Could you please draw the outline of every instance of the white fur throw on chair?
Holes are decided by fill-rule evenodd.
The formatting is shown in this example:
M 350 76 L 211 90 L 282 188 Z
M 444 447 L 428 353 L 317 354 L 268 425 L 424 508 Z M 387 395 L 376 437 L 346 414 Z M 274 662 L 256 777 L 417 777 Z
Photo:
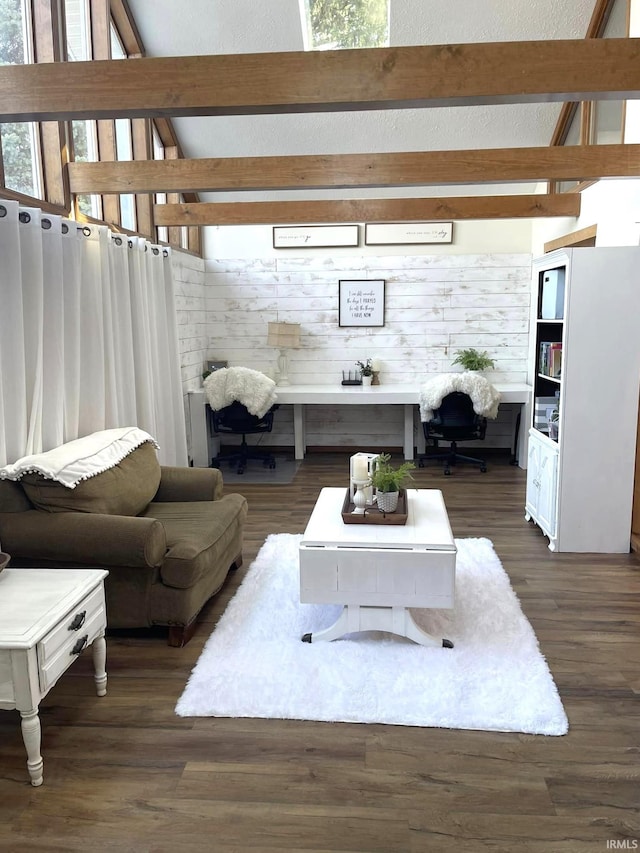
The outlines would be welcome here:
M 492 419 L 497 417 L 498 409 L 501 395 L 485 377 L 474 371 L 466 371 L 459 373 L 450 373 L 438 375 L 424 383 L 420 388 L 419 399 L 421 422 L 427 422 L 433 419 L 435 410 L 439 407 L 444 397 L 453 392 L 460 392 L 468 394 L 472 401 L 474 410 L 478 415 Z
M 276 385 L 274 381 L 261 372 L 246 367 L 230 367 L 213 371 L 204 381 L 203 386 L 208 402 L 212 409 L 217 411 L 237 401 L 246 407 L 250 414 L 261 417 L 270 409 L 277 399 L 275 389 Z

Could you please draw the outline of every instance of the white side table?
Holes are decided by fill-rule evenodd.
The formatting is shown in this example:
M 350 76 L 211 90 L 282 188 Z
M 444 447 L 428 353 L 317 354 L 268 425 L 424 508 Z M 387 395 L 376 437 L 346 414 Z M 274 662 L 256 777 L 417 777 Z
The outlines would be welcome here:
M 9 569 L 0 573 L 0 708 L 7 710 L 17 709 L 20 713 L 23 738 L 27 754 L 27 765 L 32 785 L 39 786 L 43 781 L 43 760 L 40 753 L 41 729 L 38 711 L 40 701 L 87 646 L 92 645 L 96 687 L 98 696 L 106 695 L 106 614 L 104 592 L 104 579 L 108 574 L 107 570 L 27 569 Z

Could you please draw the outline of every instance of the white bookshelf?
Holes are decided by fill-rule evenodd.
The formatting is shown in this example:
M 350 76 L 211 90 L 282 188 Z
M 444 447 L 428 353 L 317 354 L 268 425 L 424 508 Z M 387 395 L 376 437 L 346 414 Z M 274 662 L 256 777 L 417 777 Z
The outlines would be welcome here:
M 640 337 L 637 331 L 637 317 L 640 310 L 640 247 L 561 249 L 534 261 L 530 345 L 530 379 L 534 388 L 533 418 L 530 424 L 525 519 L 535 521 L 548 537 L 550 550 L 571 552 L 624 553 L 630 550 L 630 539 L 640 375 Z M 548 270 L 565 270 L 564 299 L 560 317 L 543 319 L 541 315 L 543 279 Z M 536 413 L 535 400 L 554 397 L 558 390 L 558 438 L 550 438 Z M 553 342 L 562 345 L 561 375 L 549 377 L 540 370 L 540 343 Z

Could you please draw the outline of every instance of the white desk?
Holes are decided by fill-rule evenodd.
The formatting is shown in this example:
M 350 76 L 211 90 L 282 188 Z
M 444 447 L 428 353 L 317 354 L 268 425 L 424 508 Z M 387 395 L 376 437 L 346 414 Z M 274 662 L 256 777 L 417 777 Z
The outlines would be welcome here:
M 402 405 L 404 410 L 404 425 L 403 436 L 404 458 L 409 460 L 414 458 L 414 412 L 419 403 L 419 392 L 422 383 L 367 386 L 353 386 L 308 384 L 277 387 L 277 404 L 293 404 L 294 424 L 295 458 L 303 460 L 306 450 L 305 419 L 305 406 L 312 405 Z M 526 467 L 526 443 L 530 418 L 532 387 L 524 383 L 507 383 L 493 382 L 494 387 L 501 393 L 501 402 L 521 404 L 521 427 L 518 434 L 517 456 L 520 467 Z M 191 400 L 190 410 L 193 418 L 195 412 L 198 423 L 192 422 L 192 448 L 193 464 L 197 467 L 207 467 L 210 463 L 206 442 L 206 399 L 203 390 L 189 392 Z M 424 437 L 421 430 L 417 437 L 418 452 L 424 452 Z
M 412 384 L 371 386 L 295 385 L 277 388 L 277 403 L 282 404 L 293 404 L 294 416 L 295 459 L 303 459 L 306 449 L 305 426 L 305 406 L 327 404 L 352 405 L 402 405 L 404 410 L 404 431 L 403 442 L 405 459 L 409 460 L 414 458 L 414 411 L 419 402 L 420 383 Z M 526 460 L 525 443 L 533 388 L 525 383 L 504 383 L 494 382 L 494 386 L 501 394 L 501 403 L 519 403 L 526 410 L 522 412 L 523 428 L 519 430 L 518 443 L 518 458 L 522 468 Z M 417 438 L 418 452 L 424 452 L 424 436 L 420 431 Z

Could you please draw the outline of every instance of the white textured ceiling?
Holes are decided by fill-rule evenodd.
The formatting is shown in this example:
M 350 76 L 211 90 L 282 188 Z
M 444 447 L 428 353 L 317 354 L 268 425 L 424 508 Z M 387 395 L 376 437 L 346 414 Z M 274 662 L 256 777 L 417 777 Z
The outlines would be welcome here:
M 556 103 L 436 109 L 311 114 L 181 118 L 173 121 L 186 157 L 211 157 L 357 153 L 532 146 L 548 146 L 560 108 Z M 253 53 L 303 50 L 299 0 L 128 0 L 148 56 Z M 441 44 L 552 39 L 584 38 L 595 0 L 390 0 L 390 36 L 392 45 Z M 465 186 L 420 189 L 341 191 L 340 197 L 407 196 L 527 191 L 533 186 L 484 186 L 478 189 Z M 242 199 L 247 200 L 301 198 L 295 191 L 215 195 L 216 200 Z M 306 191 L 306 198 L 337 197 L 334 191 Z

